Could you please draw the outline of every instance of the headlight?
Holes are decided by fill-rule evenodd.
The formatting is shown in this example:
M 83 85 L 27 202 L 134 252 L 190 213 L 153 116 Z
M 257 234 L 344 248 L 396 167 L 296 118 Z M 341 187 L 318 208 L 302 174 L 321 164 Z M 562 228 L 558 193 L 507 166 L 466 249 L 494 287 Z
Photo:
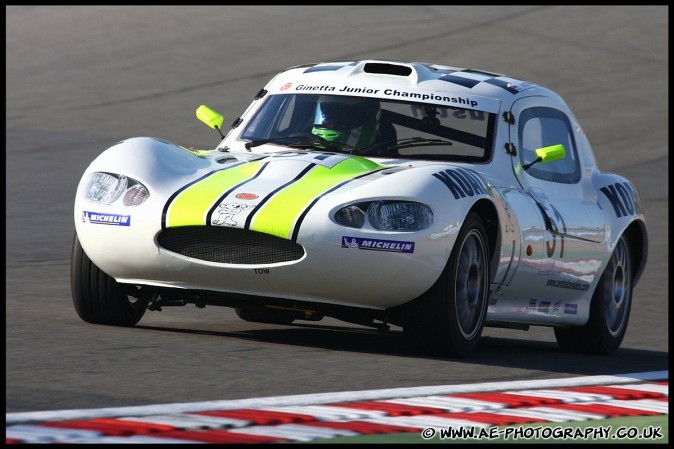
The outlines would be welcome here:
M 337 211 L 334 218 L 340 224 L 350 227 L 358 228 L 362 228 L 365 222 L 366 212 L 358 205 L 349 205 Z
M 138 182 L 130 187 L 126 192 L 123 199 L 123 204 L 126 206 L 136 206 L 142 204 L 149 196 L 149 192 L 145 186 Z
M 84 197 L 90 200 L 107 204 L 111 204 L 120 198 L 124 193 L 123 204 L 126 206 L 135 206 L 143 203 L 149 196 L 149 192 L 143 184 L 136 180 L 122 175 L 102 172 L 97 172 L 90 175 L 86 183 L 84 190 Z
M 365 225 L 366 219 L 373 228 L 386 231 L 417 231 L 425 229 L 431 226 L 433 222 L 433 214 L 429 206 L 420 203 L 405 201 L 374 201 L 372 202 L 355 204 L 346 206 L 337 211 L 334 217 L 336 222 L 345 226 L 357 228 L 361 228 Z

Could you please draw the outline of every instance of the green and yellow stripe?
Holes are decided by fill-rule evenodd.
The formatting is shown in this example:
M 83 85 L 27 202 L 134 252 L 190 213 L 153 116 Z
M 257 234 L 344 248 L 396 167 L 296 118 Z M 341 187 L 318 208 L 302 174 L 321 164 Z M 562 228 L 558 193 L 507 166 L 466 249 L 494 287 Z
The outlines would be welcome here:
M 369 173 L 382 167 L 374 162 L 358 157 L 346 159 L 331 168 L 318 165 L 299 180 L 277 193 L 260 208 L 256 211 L 249 228 L 256 231 L 266 233 L 280 237 L 290 239 L 293 225 L 303 210 L 316 198 L 340 184 L 357 176 Z
M 249 179 L 258 173 L 264 164 L 256 161 L 216 172 L 180 192 L 170 203 L 166 213 L 165 226 L 172 227 L 202 225 L 206 224 L 206 216 L 213 203 L 217 201 L 224 192 Z
M 309 208 L 323 195 L 351 180 L 387 168 L 362 157 L 349 157 L 331 167 L 311 163 L 303 173 L 295 179 L 280 184 L 278 188 L 261 201 L 249 215 L 245 223 L 245 228 L 289 239 L 295 238 L 297 232 L 293 232 Z M 282 159 L 275 162 L 271 157 L 261 161 L 256 161 L 216 172 L 184 188 L 167 201 L 165 216 L 165 227 L 208 225 L 207 219 L 209 211 L 223 198 L 236 187 L 260 174 L 265 165 L 269 163 L 283 163 Z

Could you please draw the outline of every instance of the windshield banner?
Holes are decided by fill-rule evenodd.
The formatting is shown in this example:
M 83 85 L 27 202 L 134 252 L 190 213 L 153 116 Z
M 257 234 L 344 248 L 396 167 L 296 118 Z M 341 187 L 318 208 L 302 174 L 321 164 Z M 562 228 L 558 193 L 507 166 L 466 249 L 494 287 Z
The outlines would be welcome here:
M 415 88 L 397 88 L 380 86 L 374 87 L 359 85 L 328 83 L 312 83 L 274 82 L 268 89 L 271 94 L 285 93 L 300 94 L 319 94 L 342 95 L 372 97 L 386 99 L 438 104 L 493 113 L 499 113 L 500 100 L 479 96 L 448 92 L 432 91 Z

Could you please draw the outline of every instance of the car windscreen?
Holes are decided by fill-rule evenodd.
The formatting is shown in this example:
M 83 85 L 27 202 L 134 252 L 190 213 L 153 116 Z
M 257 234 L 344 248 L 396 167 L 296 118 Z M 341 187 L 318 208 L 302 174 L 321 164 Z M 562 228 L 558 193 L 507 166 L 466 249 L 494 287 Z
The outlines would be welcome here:
M 490 159 L 496 115 L 481 111 L 428 103 L 386 100 L 377 98 L 316 94 L 280 94 L 269 96 L 240 133 L 239 139 L 251 142 L 272 142 L 281 145 L 293 145 L 300 141 L 306 146 L 314 143 L 318 149 L 322 147 L 367 156 L 476 162 L 483 162 Z

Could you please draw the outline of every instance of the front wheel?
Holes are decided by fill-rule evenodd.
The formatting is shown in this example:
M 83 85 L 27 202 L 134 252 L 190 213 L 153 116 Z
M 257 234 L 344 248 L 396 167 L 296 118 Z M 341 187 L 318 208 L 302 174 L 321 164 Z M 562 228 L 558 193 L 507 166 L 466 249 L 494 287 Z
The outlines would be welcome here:
M 622 235 L 618 242 L 592 297 L 588 322 L 584 326 L 568 328 L 555 328 L 555 336 L 560 347 L 566 351 L 601 354 L 610 354 L 616 351 L 620 345 L 626 332 L 631 306 L 633 289 L 630 244 L 626 235 Z
M 146 311 L 147 305 L 146 301 L 130 298 L 126 293 L 124 287 L 97 267 L 88 257 L 81 246 L 76 233 L 73 240 L 71 259 L 71 290 L 73 302 L 76 312 L 82 320 L 88 323 L 121 326 L 133 326 L 140 320 Z
M 404 316 L 403 330 L 411 339 L 416 349 L 422 352 L 438 352 L 442 354 L 457 357 L 466 357 L 475 349 L 481 336 L 487 309 L 490 277 L 488 241 L 484 223 L 478 214 L 470 213 L 466 218 L 452 250 L 450 258 L 440 277 L 433 287 L 421 297 L 414 301 Z

